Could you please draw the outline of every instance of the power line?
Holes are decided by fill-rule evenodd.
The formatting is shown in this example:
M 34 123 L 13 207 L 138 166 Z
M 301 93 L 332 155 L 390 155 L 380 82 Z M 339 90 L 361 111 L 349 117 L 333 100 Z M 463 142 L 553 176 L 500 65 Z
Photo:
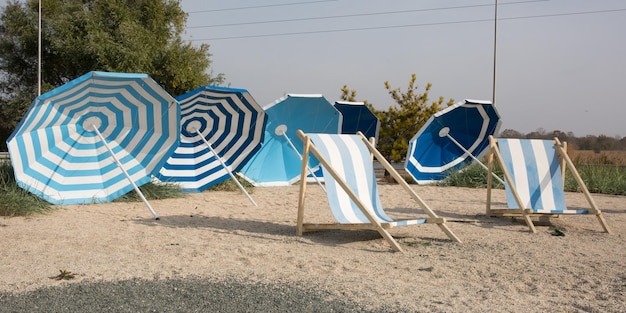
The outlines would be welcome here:
M 190 41 L 213 41 L 218 40 L 241 39 L 271 37 L 286 36 L 299 35 L 316 34 L 329 33 L 346 32 L 370 30 L 375 30 L 401 28 L 419 27 L 428 26 L 475 23 L 488 22 L 492 22 L 494 19 L 478 19 L 476 20 L 453 21 L 426 23 L 401 25 L 381 26 L 366 27 L 360 28 L 340 29 L 296 32 L 280 33 L 269 34 L 251 35 L 224 37 L 219 37 L 203 39 L 190 39 Z M 502 18 L 497 19 L 499 20 L 513 20 L 537 18 L 560 17 L 564 16 L 585 15 L 590 14 L 611 13 L 615 12 L 626 11 L 626 7 L 621 9 L 617 9 L 593 11 L 565 13 L 555 14 L 538 15 Z
M 241 10 L 253 9 L 273 7 L 292 6 L 298 5 L 318 3 L 327 2 L 334 2 L 339 0 L 320 0 L 318 1 L 312 1 L 296 2 L 280 4 L 261 5 L 255 6 L 240 7 L 230 8 L 219 9 L 203 10 L 186 12 L 189 14 L 212 12 L 228 11 Z
M 455 6 L 447 7 L 417 9 L 394 11 L 367 13 L 341 15 L 317 17 L 301 18 L 288 19 L 264 21 L 232 23 L 186 27 L 189 29 L 204 28 L 219 27 L 264 24 L 276 23 L 291 22 L 302 21 L 317 20 L 334 19 L 354 17 L 385 15 L 409 13 L 422 12 L 436 11 L 473 8 L 494 6 L 494 4 L 476 4 L 474 5 Z M 535 2 L 544 2 L 550 0 L 531 0 L 529 1 L 521 1 L 505 3 L 501 5 L 508 5 L 523 4 Z

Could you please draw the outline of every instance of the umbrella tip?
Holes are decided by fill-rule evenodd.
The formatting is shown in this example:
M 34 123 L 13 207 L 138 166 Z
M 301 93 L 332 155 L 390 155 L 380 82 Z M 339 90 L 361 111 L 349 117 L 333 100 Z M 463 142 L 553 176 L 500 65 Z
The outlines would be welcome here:
M 160 217 L 155 217 L 155 220 L 158 220 L 156 221 L 160 220 Z

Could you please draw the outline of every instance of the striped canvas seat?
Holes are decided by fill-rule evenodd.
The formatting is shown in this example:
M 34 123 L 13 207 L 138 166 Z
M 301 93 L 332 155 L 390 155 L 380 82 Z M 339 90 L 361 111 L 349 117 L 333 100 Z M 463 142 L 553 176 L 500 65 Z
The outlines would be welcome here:
M 337 222 L 332 224 L 303 223 L 304 205 L 304 194 L 306 190 L 306 179 L 301 179 L 301 192 L 298 217 L 298 235 L 305 231 L 312 231 L 324 229 L 368 229 L 377 230 L 390 244 L 395 251 L 403 251 L 386 229 L 393 227 L 429 223 L 436 223 L 444 230 L 450 239 L 459 241 L 457 237 L 448 229 L 443 218 L 438 217 L 417 195 L 391 166 L 382 156 L 362 134 L 351 135 L 347 134 L 306 134 L 299 132 L 298 134 L 304 143 L 304 164 L 310 151 L 322 164 L 327 196 L 331 211 Z M 404 220 L 394 220 L 385 213 L 379 197 L 373 165 L 372 154 L 383 164 L 416 200 L 429 217 Z M 306 168 L 301 175 L 306 178 Z
M 526 219 L 532 232 L 536 232 L 529 215 L 593 214 L 597 214 L 603 226 L 608 233 L 602 214 L 597 208 L 583 182 L 565 151 L 564 146 L 557 140 L 515 139 L 491 138 L 491 153 L 489 157 L 489 168 L 491 173 L 494 157 L 500 162 L 505 178 L 505 185 L 508 210 L 496 210 L 490 208 L 490 198 L 488 198 L 487 211 L 488 215 L 506 215 L 510 216 L 521 215 Z M 563 166 L 568 166 L 588 198 L 591 209 L 567 209 L 563 184 L 565 171 Z
M 382 207 L 377 187 L 373 165 L 369 151 L 357 135 L 342 135 L 334 136 L 327 134 L 310 134 L 311 141 L 318 149 L 320 153 L 333 167 L 336 173 L 342 177 L 365 206 L 368 212 L 380 223 L 388 223 L 393 226 L 425 223 L 427 219 L 418 219 L 402 221 L 395 221 L 389 218 Z M 342 188 L 328 171 L 323 171 L 324 179 L 327 189 L 327 195 L 331 211 L 338 222 L 342 224 L 359 223 L 370 223 L 369 219 L 362 213 L 358 206 Z

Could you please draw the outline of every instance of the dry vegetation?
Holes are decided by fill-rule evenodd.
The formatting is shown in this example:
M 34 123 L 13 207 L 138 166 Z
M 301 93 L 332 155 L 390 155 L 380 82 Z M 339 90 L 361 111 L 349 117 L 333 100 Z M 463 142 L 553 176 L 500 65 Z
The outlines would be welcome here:
M 590 150 L 577 150 L 569 148 L 568 150 L 568 154 L 574 163 L 579 164 L 594 164 L 615 165 L 626 166 L 626 151 L 605 151 L 597 152 Z

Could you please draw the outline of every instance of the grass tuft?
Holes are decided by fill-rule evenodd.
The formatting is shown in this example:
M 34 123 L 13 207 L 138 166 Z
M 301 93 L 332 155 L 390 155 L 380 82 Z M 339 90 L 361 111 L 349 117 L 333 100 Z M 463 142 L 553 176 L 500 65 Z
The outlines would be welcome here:
M 175 183 L 161 183 L 163 182 L 157 183 L 151 182 L 138 187 L 144 196 L 148 200 L 158 200 L 170 198 L 180 198 L 184 197 L 184 193 L 179 185 Z M 136 191 L 133 190 L 113 201 L 115 202 L 137 202 L 142 201 Z
M 0 216 L 25 216 L 44 213 L 52 209 L 51 205 L 47 202 L 25 190 L 19 187 L 15 180 L 13 168 L 10 162 L 0 161 L 0 193 L 3 195 L 0 198 Z
M 229 178 L 217 184 L 210 187 L 207 191 L 240 191 L 240 190 L 236 183 L 229 176 Z M 249 182 L 241 177 L 237 175 L 235 175 L 238 181 L 244 188 L 249 194 L 252 194 L 254 190 L 254 186 Z

